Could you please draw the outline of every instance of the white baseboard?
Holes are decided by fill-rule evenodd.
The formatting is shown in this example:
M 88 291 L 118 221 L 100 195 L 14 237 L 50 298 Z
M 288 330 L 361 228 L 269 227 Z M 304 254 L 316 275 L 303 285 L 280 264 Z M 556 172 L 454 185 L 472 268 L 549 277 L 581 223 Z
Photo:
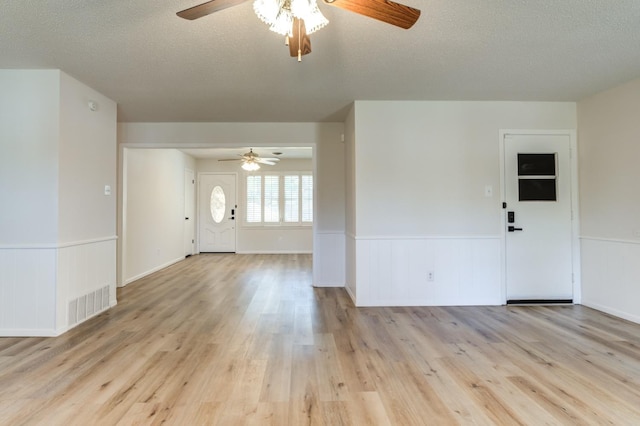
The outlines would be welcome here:
M 396 307 L 420 307 L 467 306 L 502 306 L 502 303 L 495 301 L 466 302 L 462 301 L 442 301 L 434 302 L 433 300 L 425 299 L 424 300 L 418 299 L 410 299 L 408 300 L 362 300 L 357 303 L 353 302 L 358 307 L 387 307 L 391 306 Z
M 239 250 L 241 251 L 236 251 L 236 254 L 312 254 L 312 251 L 302 250 L 304 251 L 286 250 L 259 250 L 255 251 L 251 250 L 243 251 L 245 250 Z
M 635 315 L 613 308 L 596 303 L 591 302 L 583 300 L 582 305 L 623 319 L 636 323 L 640 324 L 640 316 Z
M 313 287 L 320 288 L 340 288 L 345 287 L 344 283 L 334 282 L 326 282 L 322 283 L 314 282 Z
M 120 287 L 123 287 L 135 281 L 168 267 L 185 259 L 185 256 L 180 257 L 172 260 L 135 276 L 131 278 L 125 280 Z
M 357 306 L 356 302 L 356 298 L 351 289 L 348 285 L 345 285 L 345 288 L 347 292 L 355 306 Z
M 53 329 L 0 329 L 0 336 L 3 337 L 54 337 L 59 335 L 58 331 Z

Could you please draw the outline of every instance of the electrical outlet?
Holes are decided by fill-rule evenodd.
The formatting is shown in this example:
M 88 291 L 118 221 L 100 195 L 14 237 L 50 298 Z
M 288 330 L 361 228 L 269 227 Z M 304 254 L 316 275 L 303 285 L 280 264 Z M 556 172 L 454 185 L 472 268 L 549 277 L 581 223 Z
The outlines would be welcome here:
M 434 280 L 434 272 L 432 271 L 428 271 L 427 274 L 427 279 L 429 282 L 433 282 Z

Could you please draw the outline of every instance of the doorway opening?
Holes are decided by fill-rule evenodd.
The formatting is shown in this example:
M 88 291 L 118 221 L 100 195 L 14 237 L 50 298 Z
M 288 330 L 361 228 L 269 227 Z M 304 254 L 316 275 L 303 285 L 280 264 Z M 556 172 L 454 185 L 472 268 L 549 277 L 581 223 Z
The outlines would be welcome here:
M 142 144 L 122 144 L 120 151 L 119 174 L 121 181 L 118 211 L 118 261 L 117 282 L 120 287 L 179 261 L 192 254 L 202 251 L 199 233 L 199 209 L 203 203 L 199 194 L 200 175 L 214 170 L 219 173 L 236 174 L 238 187 L 244 184 L 240 163 L 217 161 L 222 158 L 230 158 L 250 149 L 245 146 L 204 146 L 188 147 L 176 145 L 151 146 Z M 304 244 L 286 248 L 287 234 L 278 235 L 274 227 L 245 227 L 247 232 L 237 234 L 237 244 L 229 249 L 217 250 L 244 253 L 313 253 L 313 242 L 316 230 L 313 223 L 304 228 L 309 235 Z M 315 145 L 295 146 L 283 144 L 277 147 L 254 145 L 253 149 L 280 153 L 285 168 L 300 170 L 315 176 L 316 172 Z M 224 194 L 228 209 L 227 214 L 235 214 L 234 222 L 241 223 L 242 199 L 231 200 L 235 192 L 239 198 L 244 195 L 243 189 Z M 313 193 L 313 216 L 317 217 L 317 197 L 315 187 Z M 192 200 L 188 194 L 189 180 L 193 182 L 195 196 Z M 298 157 L 286 158 L 296 150 Z M 287 231 L 294 231 L 296 226 L 286 226 Z M 248 245 L 247 241 L 257 241 L 254 246 Z M 211 205 L 211 193 L 206 204 Z

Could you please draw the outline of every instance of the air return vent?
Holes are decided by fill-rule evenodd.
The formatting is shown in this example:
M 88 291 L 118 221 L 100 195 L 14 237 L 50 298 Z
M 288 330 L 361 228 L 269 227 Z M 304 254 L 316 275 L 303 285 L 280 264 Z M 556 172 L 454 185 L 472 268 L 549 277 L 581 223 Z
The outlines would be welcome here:
M 70 301 L 68 305 L 68 324 L 70 327 L 80 323 L 89 318 L 109 308 L 109 286 L 104 286 L 104 287 L 79 297 Z

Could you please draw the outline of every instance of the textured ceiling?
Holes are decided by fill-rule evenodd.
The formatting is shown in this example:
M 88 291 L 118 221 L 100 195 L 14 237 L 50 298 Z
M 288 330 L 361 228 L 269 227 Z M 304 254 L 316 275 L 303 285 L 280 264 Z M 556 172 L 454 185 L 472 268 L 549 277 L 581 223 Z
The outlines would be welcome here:
M 316 121 L 341 121 L 352 100 L 505 100 L 572 101 L 640 76 L 640 0 L 400 0 L 405 4 L 421 9 L 422 16 L 411 30 L 404 30 L 320 3 L 320 7 L 331 23 L 311 36 L 313 52 L 300 63 L 290 57 L 281 37 L 273 33 L 253 14 L 251 1 L 195 21 L 187 21 L 176 17 L 175 12 L 199 4 L 203 0 L 122 0 L 98 1 L 78 0 L 50 1 L 4 0 L 0 17 L 0 68 L 59 68 L 119 103 L 119 121 L 311 122 Z

